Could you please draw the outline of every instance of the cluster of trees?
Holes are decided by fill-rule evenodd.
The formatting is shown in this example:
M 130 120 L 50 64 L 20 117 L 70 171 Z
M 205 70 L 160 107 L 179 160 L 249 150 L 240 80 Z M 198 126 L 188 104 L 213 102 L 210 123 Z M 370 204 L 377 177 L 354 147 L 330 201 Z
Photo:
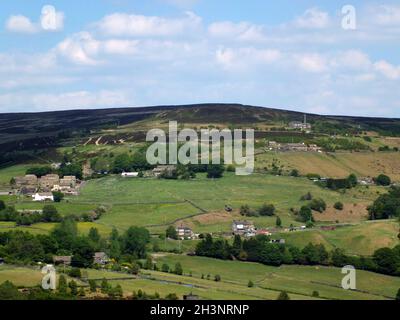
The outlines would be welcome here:
M 64 275 L 60 275 L 56 291 L 50 290 L 45 290 L 39 287 L 32 288 L 26 293 L 20 292 L 17 287 L 10 281 L 6 281 L 0 284 L 0 300 L 73 300 L 83 298 L 88 294 L 100 294 L 105 295 L 110 299 L 115 300 L 124 299 L 124 293 L 121 285 L 117 284 L 113 287 L 106 279 L 102 280 L 100 285 L 97 284 L 95 280 L 89 280 L 89 288 L 79 287 L 75 280 L 68 281 Z M 126 299 L 134 300 L 160 300 L 162 299 L 159 293 L 149 294 L 140 289 L 137 291 L 133 291 L 131 296 Z M 164 300 L 178 300 L 176 293 L 171 293 L 165 296 Z
M 45 222 L 61 222 L 62 218 L 55 207 L 52 205 L 45 205 L 43 208 L 42 213 L 36 212 L 29 213 L 19 212 L 12 206 L 5 206 L 4 202 L 0 200 L 0 221 L 11 221 L 16 222 L 17 225 L 28 226 L 36 223 Z
M 41 177 L 46 175 L 49 174 L 57 174 L 62 177 L 67 176 L 75 176 L 79 179 L 82 179 L 83 176 L 82 169 L 81 165 L 77 163 L 63 162 L 60 167 L 59 169 L 54 169 L 49 166 L 31 167 L 26 170 L 26 174 L 32 174 L 38 176 L 36 177 Z
M 345 179 L 328 179 L 326 183 L 326 187 L 332 190 L 349 189 L 353 188 L 357 186 L 358 182 L 357 176 L 353 174 L 351 174 Z
M 354 139 L 344 138 L 319 138 L 314 140 L 316 144 L 324 149 L 329 152 L 334 152 L 338 150 L 358 151 L 363 150 L 370 150 L 370 147 L 366 144 Z
M 390 186 L 392 182 L 390 177 L 386 175 L 382 174 L 373 179 L 378 186 Z
M 331 265 L 341 267 L 349 264 L 354 265 L 356 268 L 391 275 L 400 275 L 400 245 L 393 249 L 385 248 L 377 250 L 372 257 L 363 257 L 347 256 L 343 250 L 337 249 L 329 253 L 322 244 L 315 245 L 311 243 L 301 249 L 290 245 L 271 243 L 269 237 L 261 235 L 248 239 L 242 240 L 240 236 L 236 235 L 231 246 L 226 240 L 220 239 L 214 240 L 211 235 L 207 235 L 196 247 L 196 255 L 228 260 L 235 259 L 243 261 L 249 261 L 262 263 L 267 265 L 278 266 L 283 264 L 312 265 Z
M 0 255 L 8 263 L 16 263 L 29 264 L 37 262 L 41 262 L 52 263 L 52 259 L 54 255 L 72 255 L 72 267 L 85 268 L 93 266 L 93 258 L 94 252 L 101 251 L 107 252 L 109 256 L 119 262 L 135 262 L 136 260 L 146 258 L 147 254 L 146 247 L 150 240 L 150 235 L 147 229 L 136 227 L 130 227 L 127 231 L 120 235 L 117 230 L 113 230 L 108 239 L 101 238 L 97 229 L 93 227 L 87 236 L 79 235 L 76 221 L 70 218 L 66 218 L 58 225 L 54 229 L 49 235 L 33 235 L 29 233 L 20 231 L 12 231 L 4 233 L 0 233 Z
M 400 187 L 391 187 L 388 193 L 381 195 L 376 199 L 372 205 L 368 207 L 369 217 L 370 220 L 381 219 L 388 219 L 394 217 L 400 217 Z
M 151 165 L 147 162 L 145 149 L 140 149 L 131 156 L 127 153 L 123 153 L 116 156 L 112 164 L 111 172 L 118 174 L 124 172 L 135 171 L 139 172 L 149 170 L 155 167 Z
M 264 204 L 259 208 L 255 210 L 251 209 L 248 205 L 245 205 L 241 206 L 240 210 L 240 214 L 243 216 L 253 217 L 262 216 L 274 216 L 276 211 L 275 205 L 271 204 Z

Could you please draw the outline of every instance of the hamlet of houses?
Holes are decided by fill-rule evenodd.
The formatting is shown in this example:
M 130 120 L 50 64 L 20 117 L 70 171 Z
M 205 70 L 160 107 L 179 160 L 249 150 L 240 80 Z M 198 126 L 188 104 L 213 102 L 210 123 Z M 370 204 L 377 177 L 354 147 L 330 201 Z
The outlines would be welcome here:
M 61 178 L 56 174 L 50 174 L 43 176 L 39 178 L 35 175 L 24 175 L 26 176 L 14 177 L 12 185 L 15 191 L 21 194 L 26 195 L 31 195 L 34 201 L 44 201 L 48 200 L 52 201 L 53 197 L 52 192 L 57 191 L 70 195 L 78 195 L 80 184 L 75 176 L 65 176 Z
M 308 145 L 304 143 L 278 143 L 275 141 L 269 141 L 268 146 L 271 151 L 273 150 L 278 151 L 287 152 L 291 151 L 304 152 L 317 152 L 321 153 L 322 152 L 322 148 L 314 144 L 310 144 Z

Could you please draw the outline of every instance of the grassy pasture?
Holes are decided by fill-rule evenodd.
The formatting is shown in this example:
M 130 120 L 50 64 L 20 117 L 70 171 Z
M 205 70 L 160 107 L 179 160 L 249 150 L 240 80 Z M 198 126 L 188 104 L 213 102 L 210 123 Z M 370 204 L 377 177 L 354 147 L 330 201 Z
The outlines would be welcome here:
M 202 274 L 206 277 L 209 273 L 212 279 L 218 273 L 222 278 L 222 283 L 226 282 L 232 285 L 246 286 L 249 280 L 253 281 L 255 288 L 261 288 L 278 291 L 283 290 L 300 295 L 311 296 L 314 290 L 319 291 L 320 297 L 332 299 L 385 299 L 385 296 L 394 298 L 400 285 L 400 278 L 386 276 L 364 271 L 357 271 L 357 289 L 365 292 L 353 291 L 346 291 L 340 288 L 342 276 L 341 269 L 332 267 L 290 266 L 274 267 L 253 263 L 247 263 L 235 261 L 225 261 L 201 257 L 193 257 L 171 254 L 156 257 L 156 261 L 160 267 L 164 262 L 173 267 L 177 261 L 182 264 L 184 272 L 187 276 L 190 272 L 193 278 L 200 279 Z
M 372 255 L 375 250 L 384 247 L 393 247 L 400 244 L 399 240 L 397 237 L 399 230 L 399 224 L 395 221 L 376 221 L 372 222 L 368 221 L 360 224 L 346 227 L 340 227 L 333 231 L 311 230 L 302 232 L 286 233 L 274 236 L 278 238 L 284 238 L 288 244 L 291 244 L 300 247 L 305 247 L 308 243 L 323 244 L 329 250 L 336 248 L 341 248 L 346 250 L 348 254 L 365 255 Z
M 342 195 L 336 192 L 321 189 L 309 180 L 303 178 L 281 177 L 259 174 L 243 177 L 227 173 L 224 178 L 216 180 L 207 179 L 204 175 L 198 175 L 197 179 L 191 181 L 175 180 L 135 179 L 124 179 L 116 176 L 112 176 L 88 182 L 78 197 L 69 199 L 69 205 L 73 206 L 85 204 L 95 206 L 103 204 L 109 207 L 109 211 L 100 219 L 101 223 L 123 229 L 131 225 L 145 226 L 162 225 L 157 227 L 149 228 L 154 232 L 165 230 L 164 224 L 169 224 L 180 219 L 185 223 L 191 224 L 195 231 L 203 232 L 230 231 L 231 220 L 239 218 L 237 211 L 241 205 L 247 204 L 255 210 L 265 203 L 271 203 L 276 206 L 278 215 L 282 218 L 284 225 L 297 224 L 290 212 L 290 208 L 297 208 L 305 203 L 300 201 L 300 197 L 309 191 L 316 197 L 322 197 L 330 206 L 339 200 L 345 203 L 363 202 L 368 201 L 364 198 L 354 199 L 353 195 Z M 212 219 L 212 215 L 223 212 L 227 203 L 237 210 L 230 219 L 220 220 Z M 274 226 L 275 222 L 275 217 L 257 217 L 251 219 L 260 227 Z M 206 211 L 211 215 L 210 219 L 187 218 L 202 213 L 198 207 Z M 195 203 L 194 207 L 190 202 Z
M 281 153 L 270 152 L 256 156 L 256 167 L 261 168 L 271 165 L 273 159 L 278 159 L 285 169 L 298 169 L 303 174 L 316 173 L 326 177 L 345 177 L 354 172 L 357 176 L 377 176 L 382 173 L 389 175 L 394 181 L 400 181 L 400 152 L 339 152 L 330 154 L 322 153 L 291 152 Z

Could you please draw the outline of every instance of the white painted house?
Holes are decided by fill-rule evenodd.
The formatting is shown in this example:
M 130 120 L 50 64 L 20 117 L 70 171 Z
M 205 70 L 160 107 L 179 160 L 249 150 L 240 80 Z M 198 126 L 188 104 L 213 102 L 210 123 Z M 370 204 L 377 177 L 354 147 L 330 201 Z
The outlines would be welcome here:
M 129 177 L 137 177 L 139 176 L 139 172 L 123 172 L 121 175 L 121 176 L 126 178 Z
M 54 201 L 54 198 L 52 193 L 37 193 L 33 195 L 32 194 L 33 201 L 39 202 L 48 201 Z

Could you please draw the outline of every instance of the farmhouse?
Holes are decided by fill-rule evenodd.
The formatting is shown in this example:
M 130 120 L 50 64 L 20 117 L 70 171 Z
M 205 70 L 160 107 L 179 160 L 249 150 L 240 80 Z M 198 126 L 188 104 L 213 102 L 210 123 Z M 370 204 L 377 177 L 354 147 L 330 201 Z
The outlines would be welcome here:
M 283 151 L 294 151 L 307 152 L 308 150 L 308 146 L 304 143 L 289 143 L 281 145 L 281 149 Z
M 53 256 L 53 263 L 56 265 L 62 264 L 66 265 L 70 265 L 72 260 L 72 256 Z
M 170 174 L 176 169 L 176 166 L 174 165 L 161 165 L 154 168 L 152 172 L 154 176 L 158 177 L 165 173 Z
M 38 183 L 38 178 L 34 175 L 24 175 L 26 176 L 14 177 L 13 180 L 13 187 L 23 194 L 27 194 L 27 195 L 35 193 L 37 191 Z
M 32 194 L 33 201 L 37 202 L 48 201 L 54 201 L 54 198 L 52 193 L 37 193 L 33 195 Z
M 54 187 L 55 186 L 60 184 L 60 179 L 58 175 L 56 174 L 49 174 L 40 178 L 39 183 L 40 189 L 45 192 L 50 192 Z
M 255 228 L 253 222 L 245 221 L 233 221 L 232 226 L 232 233 L 235 235 L 240 235 L 251 236 L 249 235 L 255 234 Z
M 123 172 L 121 175 L 122 177 L 127 178 L 134 178 L 139 176 L 139 172 Z
M 102 252 L 95 252 L 94 257 L 93 255 L 94 263 L 97 264 L 102 265 L 106 265 L 110 260 L 106 253 Z
M 182 240 L 187 239 L 189 239 L 190 240 L 195 238 L 195 234 L 193 232 L 191 228 L 181 226 L 176 228 L 176 231 L 178 235 L 178 238 Z

